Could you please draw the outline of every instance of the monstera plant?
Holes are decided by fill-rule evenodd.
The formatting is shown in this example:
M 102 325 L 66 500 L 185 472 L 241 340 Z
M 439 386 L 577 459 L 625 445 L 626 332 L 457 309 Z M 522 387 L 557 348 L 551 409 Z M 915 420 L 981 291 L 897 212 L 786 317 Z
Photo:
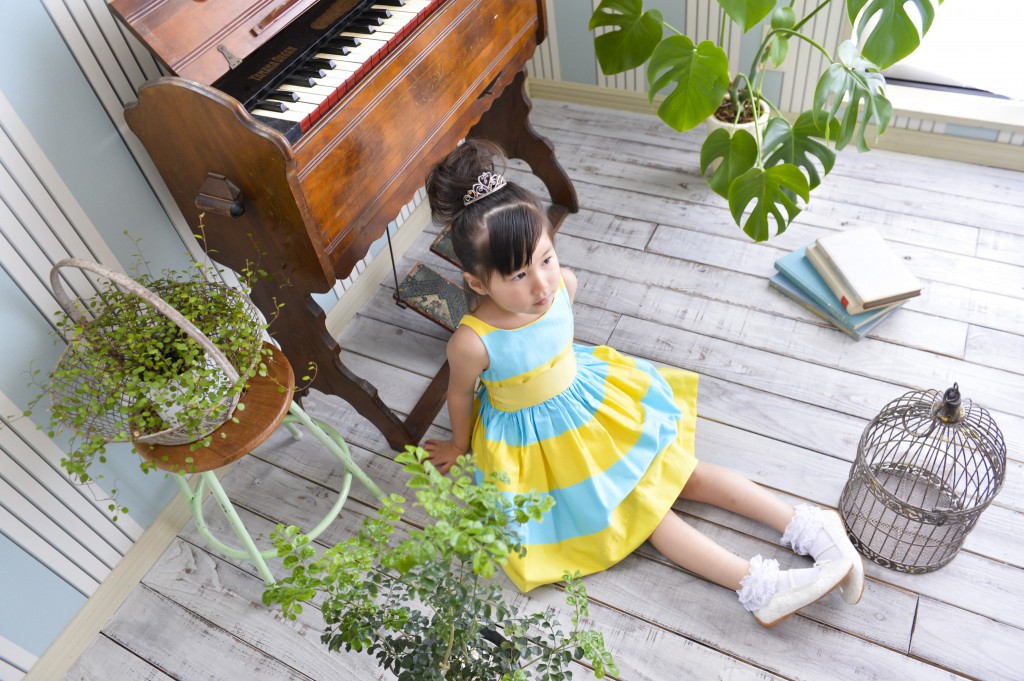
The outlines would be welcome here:
M 708 40 L 698 43 L 664 21 L 661 11 L 644 8 L 642 0 L 602 0 L 590 19 L 596 54 L 602 72 L 611 76 L 646 64 L 649 100 L 661 99 L 656 112 L 665 123 L 680 132 L 694 128 L 713 115 L 739 121 L 744 109 L 752 113 L 766 108 L 771 112 L 762 132 L 715 130 L 703 142 L 699 163 L 711 189 L 728 201 L 733 220 L 753 239 L 760 242 L 784 231 L 801 210 L 798 200 L 806 201 L 835 163 L 835 152 L 854 142 L 860 151 L 868 151 L 867 126 L 873 122 L 877 136 L 884 132 L 892 116 L 892 106 L 884 94 L 885 80 L 880 72 L 914 51 L 931 25 L 939 0 L 825 0 L 805 2 L 768 0 L 716 0 L 722 11 L 718 43 Z M 794 41 L 804 41 L 825 56 L 823 71 L 818 79 L 811 108 L 788 119 L 762 90 L 766 70 L 780 67 Z M 845 1 L 847 14 L 854 27 L 853 39 L 841 43 L 834 55 L 802 31 L 809 20 L 835 1 Z M 761 26 L 764 35 L 747 71 L 729 73 L 730 58 L 722 47 L 727 22 L 733 22 L 745 32 Z

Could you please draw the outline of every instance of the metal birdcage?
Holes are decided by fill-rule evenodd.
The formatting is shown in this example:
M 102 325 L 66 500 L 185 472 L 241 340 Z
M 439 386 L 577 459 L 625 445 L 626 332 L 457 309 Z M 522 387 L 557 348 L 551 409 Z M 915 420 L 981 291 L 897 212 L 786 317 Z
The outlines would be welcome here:
M 910 392 L 890 403 L 869 423 L 859 442 L 857 455 L 838 506 L 853 543 L 863 555 L 884 566 L 906 573 L 924 573 L 938 569 L 953 559 L 981 514 L 999 492 L 1005 477 L 1006 446 L 999 430 L 987 411 L 968 400 L 962 401 L 957 383 L 943 393 L 934 390 Z

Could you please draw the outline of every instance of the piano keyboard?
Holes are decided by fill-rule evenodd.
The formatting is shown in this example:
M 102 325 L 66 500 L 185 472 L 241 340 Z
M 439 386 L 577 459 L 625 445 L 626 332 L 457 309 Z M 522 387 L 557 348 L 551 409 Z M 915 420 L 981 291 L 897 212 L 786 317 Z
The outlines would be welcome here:
M 446 0 L 376 0 L 373 4 L 359 12 L 354 19 L 348 21 L 331 37 L 320 43 L 314 53 L 296 66 L 266 94 L 246 107 L 255 118 L 282 132 L 292 143 L 307 131 L 372 69 L 376 66 Z

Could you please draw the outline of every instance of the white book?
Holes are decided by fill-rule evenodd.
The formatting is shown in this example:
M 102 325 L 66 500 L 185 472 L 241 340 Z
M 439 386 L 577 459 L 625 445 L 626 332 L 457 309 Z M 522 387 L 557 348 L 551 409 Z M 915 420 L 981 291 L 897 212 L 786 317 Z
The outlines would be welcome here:
M 849 314 L 856 314 L 920 295 L 922 288 L 920 281 L 913 275 L 902 260 L 896 256 L 876 230 L 870 227 L 831 234 L 817 238 L 815 254 L 838 283 L 836 292 Z M 828 282 L 830 277 L 822 275 Z

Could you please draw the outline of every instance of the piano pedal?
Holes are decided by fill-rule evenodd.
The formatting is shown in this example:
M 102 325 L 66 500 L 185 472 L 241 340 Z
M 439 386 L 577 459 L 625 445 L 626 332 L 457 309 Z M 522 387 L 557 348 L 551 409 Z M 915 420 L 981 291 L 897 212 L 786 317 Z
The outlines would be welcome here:
M 461 264 L 454 251 L 453 245 L 450 233 L 450 226 L 444 229 L 438 236 L 431 245 L 429 250 L 443 259 L 461 269 Z
M 469 313 L 465 291 L 462 286 L 446 278 L 420 262 L 415 266 L 400 284 L 396 292 L 396 299 L 399 304 L 412 309 L 423 316 L 450 331 L 454 331 L 463 315 Z

